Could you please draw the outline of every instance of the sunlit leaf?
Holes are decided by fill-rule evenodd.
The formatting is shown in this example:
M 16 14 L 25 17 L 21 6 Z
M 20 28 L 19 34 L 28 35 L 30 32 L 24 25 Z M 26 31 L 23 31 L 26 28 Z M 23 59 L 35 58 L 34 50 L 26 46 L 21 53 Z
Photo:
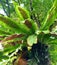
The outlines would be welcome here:
M 41 29 L 45 29 L 43 30 L 48 29 L 49 29 L 49 28 L 54 22 L 57 16 L 57 1 L 55 0 L 52 7 L 51 8 L 48 12 L 46 17 L 43 21 L 43 23 L 41 27 Z
M 25 8 L 18 6 L 18 5 L 15 1 L 14 3 L 14 6 L 16 13 L 21 21 L 25 19 L 31 18 L 30 17 L 29 13 Z
M 29 46 L 32 46 L 33 44 L 37 44 L 37 36 L 35 35 L 31 35 L 27 38 L 27 42 Z
M 29 34 L 30 33 L 29 29 L 26 25 L 20 23 L 19 25 L 17 22 L 16 22 L 7 17 L 1 16 L 0 17 L 0 21 L 4 23 L 8 26 L 9 26 L 10 29 L 14 31 L 16 32 L 14 33 L 27 33 Z M 29 32 L 29 33 L 28 33 L 28 32 Z

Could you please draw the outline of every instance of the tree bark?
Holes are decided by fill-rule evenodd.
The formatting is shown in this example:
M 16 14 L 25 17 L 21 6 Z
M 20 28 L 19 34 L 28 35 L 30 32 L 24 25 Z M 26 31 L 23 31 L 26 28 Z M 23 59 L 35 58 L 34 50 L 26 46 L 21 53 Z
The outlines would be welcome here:
M 37 62 L 37 65 L 50 65 L 50 61 L 49 57 L 48 46 L 45 44 L 41 44 L 39 41 L 38 44 L 34 44 L 32 47 L 31 53 L 32 51 L 32 57 L 34 57 Z

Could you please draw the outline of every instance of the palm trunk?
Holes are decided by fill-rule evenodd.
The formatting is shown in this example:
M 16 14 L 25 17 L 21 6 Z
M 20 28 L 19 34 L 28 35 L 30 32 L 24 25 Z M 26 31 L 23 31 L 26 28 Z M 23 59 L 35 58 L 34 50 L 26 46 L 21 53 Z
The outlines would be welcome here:
M 48 46 L 44 45 L 46 44 L 37 43 L 39 44 L 34 44 L 32 47 L 32 51 L 31 49 L 32 54 L 32 58 L 34 58 L 36 60 L 37 64 L 35 65 L 50 65 L 49 55 L 48 50 Z

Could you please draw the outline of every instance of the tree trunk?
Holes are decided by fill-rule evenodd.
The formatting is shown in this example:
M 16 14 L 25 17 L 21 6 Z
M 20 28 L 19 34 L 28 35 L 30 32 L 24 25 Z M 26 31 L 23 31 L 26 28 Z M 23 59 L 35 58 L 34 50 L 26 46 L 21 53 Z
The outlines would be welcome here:
M 38 65 L 50 65 L 49 55 L 48 50 L 48 46 L 45 44 L 41 44 L 39 41 L 38 44 L 34 44 L 32 47 L 32 51 L 31 49 L 32 54 L 32 58 L 34 58 L 36 60 L 37 64 Z

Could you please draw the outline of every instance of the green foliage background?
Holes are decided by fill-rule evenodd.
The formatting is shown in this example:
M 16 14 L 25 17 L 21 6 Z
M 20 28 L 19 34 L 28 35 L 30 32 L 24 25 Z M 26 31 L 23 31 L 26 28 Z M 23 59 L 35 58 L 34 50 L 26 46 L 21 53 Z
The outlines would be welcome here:
M 3 40 L 7 37 L 14 34 L 20 34 L 20 33 L 25 35 L 24 37 L 15 39 L 8 41 L 10 40 L 6 40 L 5 44 L 6 42 L 5 46 L 4 44 L 5 48 L 3 52 L 1 50 L 0 55 L 1 53 L 0 58 L 1 58 L 0 60 L 3 59 L 4 59 L 6 60 L 5 65 L 6 65 L 9 60 L 12 59 L 16 58 L 12 56 L 10 56 L 8 61 L 6 59 L 8 59 L 8 56 L 7 56 L 10 52 L 15 51 L 14 54 L 16 53 L 16 48 L 17 50 L 23 48 L 21 47 L 25 45 L 20 44 L 22 45 L 18 45 L 18 43 L 15 47 L 13 46 L 10 48 L 11 45 L 9 46 L 8 42 L 12 42 L 12 41 L 16 42 L 16 41 L 21 39 L 23 40 L 27 40 L 29 37 L 29 41 L 28 43 L 30 46 L 29 42 L 31 42 L 33 45 L 34 40 L 33 42 L 31 41 L 35 39 L 31 36 L 35 36 L 34 35 L 36 36 L 35 40 L 38 36 L 39 41 L 43 42 L 44 43 L 49 45 L 49 50 L 51 62 L 52 65 L 56 65 L 57 63 L 57 50 L 56 52 L 57 48 L 57 1 L 55 0 L 16 0 L 16 1 L 14 0 L 15 4 L 13 6 L 13 1 L 11 4 L 10 0 L 0 0 L 0 5 L 5 12 L 8 17 L 0 16 L 0 27 L 1 25 L 0 30 L 0 35 L 4 36 L 1 38 L 0 39 Z M 17 9 L 17 12 L 15 6 L 21 6 L 19 5 L 24 4 L 24 8 L 23 6 L 24 9 L 25 7 L 24 12 L 22 8 L 21 8 L 22 10 L 27 16 L 27 18 L 23 17 L 25 15 L 23 14 L 19 14 L 18 16 L 18 13 L 23 13 Z M 23 25 L 23 20 L 25 23 L 26 19 L 33 25 L 31 26 L 33 27 L 29 28 L 24 24 Z M 33 19 L 31 21 L 30 17 L 31 15 Z M 50 15 L 50 20 L 49 18 Z M 34 23 L 36 22 L 37 24 Z M 38 28 L 37 26 L 38 23 Z M 44 34 L 41 33 L 43 32 Z M 25 44 L 26 47 L 26 42 Z M 33 32 L 32 30 L 33 28 Z M 11 61 L 12 63 L 12 60 Z

